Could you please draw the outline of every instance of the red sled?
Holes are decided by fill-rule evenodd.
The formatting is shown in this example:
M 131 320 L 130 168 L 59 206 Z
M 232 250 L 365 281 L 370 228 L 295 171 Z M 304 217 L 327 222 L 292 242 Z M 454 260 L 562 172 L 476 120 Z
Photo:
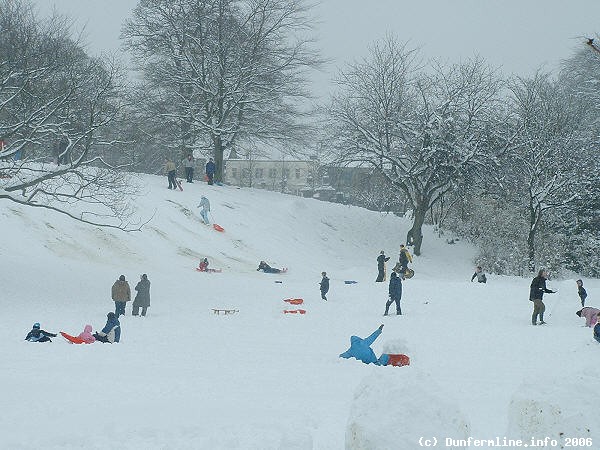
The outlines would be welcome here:
M 224 228 L 217 224 L 213 224 L 213 228 L 217 231 L 220 232 L 224 232 Z
M 210 268 L 203 270 L 202 270 L 199 268 L 194 269 L 199 272 L 214 273 L 221 273 L 222 271 L 222 269 L 216 269 Z
M 78 337 L 77 337 L 70 335 L 61 331 L 60 333 L 65 339 L 71 343 L 76 344 L 82 344 L 86 342 Z
M 406 366 L 410 365 L 410 359 L 407 355 L 401 354 L 389 354 L 389 358 L 388 363 L 387 365 L 398 366 Z
M 295 305 L 299 305 L 303 303 L 303 299 L 299 298 L 290 298 L 288 299 L 284 299 L 284 303 L 285 302 Z
M 286 314 L 305 314 L 306 312 L 306 310 L 301 309 L 298 309 L 294 310 L 284 310 L 283 313 Z

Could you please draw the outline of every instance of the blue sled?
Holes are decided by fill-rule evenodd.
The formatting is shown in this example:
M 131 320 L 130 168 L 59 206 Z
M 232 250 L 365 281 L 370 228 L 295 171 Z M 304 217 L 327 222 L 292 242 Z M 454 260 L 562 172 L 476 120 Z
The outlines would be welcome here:
M 357 282 L 358 281 L 350 280 L 345 280 L 344 283 L 347 284 L 356 284 Z

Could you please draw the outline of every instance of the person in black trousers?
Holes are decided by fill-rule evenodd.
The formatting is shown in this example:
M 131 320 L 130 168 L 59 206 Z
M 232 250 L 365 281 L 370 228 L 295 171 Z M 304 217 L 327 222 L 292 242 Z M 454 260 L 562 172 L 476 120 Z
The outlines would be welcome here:
M 390 258 L 385 256 L 385 254 L 383 250 L 382 250 L 377 258 L 378 268 L 378 275 L 376 281 L 377 282 L 381 282 L 385 281 L 385 262 L 387 262 Z
M 327 301 L 326 295 L 329 289 L 329 279 L 327 276 L 326 272 L 322 272 L 321 275 L 322 275 L 322 279 L 320 283 L 320 287 L 321 297 L 323 300 Z
M 400 304 L 402 293 L 402 284 L 401 277 L 397 274 L 402 271 L 402 267 L 399 262 L 394 268 L 392 272 L 390 277 L 389 288 L 389 299 L 386 303 L 386 306 L 384 315 L 388 315 L 391 304 L 394 303 L 396 304 L 396 315 L 402 315 Z

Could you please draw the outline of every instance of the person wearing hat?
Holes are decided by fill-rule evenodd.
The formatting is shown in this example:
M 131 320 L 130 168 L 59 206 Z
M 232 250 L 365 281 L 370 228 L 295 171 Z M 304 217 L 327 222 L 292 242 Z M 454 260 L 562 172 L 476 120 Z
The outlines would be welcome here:
M 203 221 L 206 225 L 210 224 L 208 217 L 208 213 L 210 210 L 210 203 L 208 199 L 204 196 L 201 196 L 201 200 L 198 206 L 196 207 L 201 208 L 200 213 L 201 217 Z
M 386 277 L 385 270 L 385 262 L 387 262 L 390 258 L 385 256 L 384 250 L 382 250 L 377 258 L 378 268 L 378 275 L 376 281 L 377 282 L 381 282 L 385 281 Z
M 41 329 L 40 323 L 34 323 L 31 331 L 29 331 L 25 339 L 26 341 L 33 342 L 51 342 L 51 337 L 56 337 L 58 334 L 51 333 Z
M 329 279 L 327 276 L 326 272 L 322 272 L 321 275 L 322 275 L 322 279 L 320 283 L 319 282 L 320 286 L 321 298 L 326 301 L 327 301 L 326 295 L 329 289 Z
M 142 274 L 140 280 L 135 287 L 135 289 L 137 292 L 136 296 L 133 302 L 132 316 L 138 316 L 140 307 L 142 308 L 141 315 L 146 316 L 147 309 L 150 305 L 150 282 L 147 277 L 147 274 Z
M 93 337 L 99 342 L 108 343 L 118 343 L 120 339 L 121 332 L 120 323 L 116 314 L 110 311 L 107 315 L 107 320 L 106 324 L 103 329 L 99 332 L 94 333 Z
M 576 316 L 583 317 L 586 319 L 586 326 L 591 328 L 595 326 L 597 322 L 597 317 L 600 310 L 596 308 L 590 307 L 585 307 L 580 310 L 576 312 Z
M 387 316 L 389 312 L 389 308 L 393 302 L 396 304 L 396 315 L 402 315 L 400 304 L 402 293 L 402 283 L 400 274 L 402 269 L 402 265 L 398 262 L 393 269 L 390 277 L 389 288 L 389 298 L 387 302 L 384 315 Z
M 530 287 L 530 301 L 534 302 L 534 307 L 532 315 L 532 325 L 537 325 L 538 314 L 540 319 L 540 324 L 545 324 L 544 317 L 545 306 L 543 302 L 543 293 L 556 293 L 552 290 L 546 288 L 546 281 L 548 277 L 548 272 L 544 269 L 540 269 L 537 276 L 532 281 Z
M 582 308 L 585 307 L 585 301 L 587 297 L 587 293 L 584 287 L 583 286 L 583 281 L 579 278 L 576 282 L 578 289 L 578 294 L 580 298 Z
M 120 275 L 119 279 L 113 284 L 112 289 L 112 299 L 115 303 L 115 313 L 117 317 L 121 315 L 125 315 L 125 310 L 126 302 L 131 301 L 131 292 L 129 284 L 126 280 L 124 275 Z

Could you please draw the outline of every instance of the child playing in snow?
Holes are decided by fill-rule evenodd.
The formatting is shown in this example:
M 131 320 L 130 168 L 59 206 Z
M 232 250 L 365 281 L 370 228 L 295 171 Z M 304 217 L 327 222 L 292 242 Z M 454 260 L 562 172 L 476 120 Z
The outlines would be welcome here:
M 281 269 L 275 268 L 270 267 L 265 261 L 260 261 L 260 263 L 257 269 L 257 271 L 262 271 L 265 273 L 280 273 L 285 270 Z
M 583 288 L 583 283 L 581 279 L 578 279 L 576 282 L 578 289 L 578 294 L 580 298 L 582 307 L 582 309 L 585 305 L 585 301 L 587 297 L 587 293 L 584 287 Z
M 96 341 L 95 337 L 92 334 L 92 326 L 88 324 L 84 326 L 84 328 L 83 332 L 78 335 L 78 339 L 79 338 L 85 342 L 83 343 L 90 344 Z
M 207 258 L 204 258 L 200 263 L 198 269 L 198 270 L 202 272 L 206 272 L 208 269 L 209 263 Z
M 41 323 L 34 323 L 31 331 L 26 336 L 25 340 L 31 342 L 51 342 L 50 337 L 56 337 L 57 334 L 52 333 L 42 330 L 40 324 Z
M 597 317 L 600 310 L 596 308 L 590 307 L 585 307 L 575 313 L 577 316 L 586 318 L 586 326 L 591 328 L 595 326 L 597 322 Z
M 107 314 L 107 322 L 102 331 L 94 333 L 93 337 L 98 341 L 105 343 L 118 343 L 120 340 L 120 336 L 121 330 L 119 321 L 117 317 L 112 311 Z
M 380 358 L 377 358 L 370 346 L 380 335 L 384 326 L 383 324 L 368 337 L 363 339 L 357 336 L 351 336 L 351 347 L 346 351 L 338 356 L 346 359 L 353 357 L 361 361 L 366 364 L 372 363 L 376 365 L 380 365 L 384 366 L 388 365 L 401 366 L 411 364 L 408 356 L 401 354 L 382 354 Z

